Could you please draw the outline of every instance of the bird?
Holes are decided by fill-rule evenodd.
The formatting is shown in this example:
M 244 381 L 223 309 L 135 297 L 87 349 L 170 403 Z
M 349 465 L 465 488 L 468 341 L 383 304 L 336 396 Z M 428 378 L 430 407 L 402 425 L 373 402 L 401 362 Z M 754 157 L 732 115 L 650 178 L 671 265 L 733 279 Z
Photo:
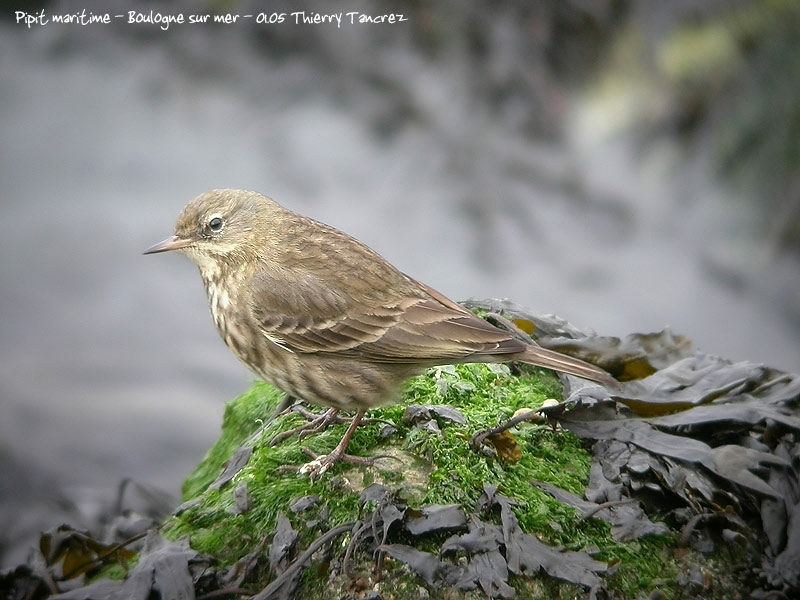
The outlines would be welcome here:
M 287 400 L 297 399 L 329 409 L 308 427 L 317 430 L 336 418 L 339 410 L 357 411 L 341 441 L 329 454 L 317 456 L 301 470 L 313 477 L 322 473 L 338 461 L 367 462 L 346 453 L 348 443 L 367 410 L 397 400 L 403 382 L 431 367 L 459 363 L 491 363 L 516 361 L 557 370 L 613 387 L 618 382 L 604 370 L 576 358 L 526 342 L 493 325 L 432 288 L 401 272 L 368 246 L 333 227 L 294 212 L 257 192 L 233 189 L 215 189 L 197 196 L 184 207 L 176 222 L 173 235 L 145 250 L 145 255 L 176 250 L 186 255 L 198 268 L 207 293 L 211 315 L 221 337 L 236 357 L 259 377 L 283 391 Z

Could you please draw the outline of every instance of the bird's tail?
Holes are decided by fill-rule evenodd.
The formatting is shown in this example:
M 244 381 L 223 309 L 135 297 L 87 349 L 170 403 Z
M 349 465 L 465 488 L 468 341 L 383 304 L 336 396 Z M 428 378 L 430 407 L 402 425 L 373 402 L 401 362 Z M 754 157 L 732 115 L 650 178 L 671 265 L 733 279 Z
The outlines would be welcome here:
M 593 381 L 612 388 L 618 387 L 619 383 L 607 372 L 585 361 L 558 352 L 534 345 L 526 346 L 525 351 L 515 356 L 515 360 L 563 372 Z

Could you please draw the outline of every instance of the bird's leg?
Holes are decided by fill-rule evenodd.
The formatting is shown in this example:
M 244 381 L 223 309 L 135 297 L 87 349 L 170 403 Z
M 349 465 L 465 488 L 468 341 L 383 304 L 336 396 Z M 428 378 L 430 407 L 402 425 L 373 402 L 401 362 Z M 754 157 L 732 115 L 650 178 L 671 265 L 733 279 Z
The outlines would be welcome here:
M 347 430 L 338 445 L 328 455 L 316 455 L 308 449 L 303 450 L 315 459 L 299 468 L 299 474 L 308 474 L 312 479 L 328 470 L 332 465 L 341 460 L 351 463 L 369 465 L 373 463 L 373 459 L 349 455 L 345 452 L 354 433 L 364 416 L 366 410 L 362 409 L 357 412 Z
M 338 416 L 338 409 L 329 409 L 323 413 L 324 420 L 320 423 L 311 428 L 311 422 L 319 422 L 320 415 L 310 410 L 299 404 L 294 407 L 294 411 L 304 417 L 310 422 L 306 428 L 298 434 L 301 439 L 311 433 L 321 432 L 331 424 L 335 423 L 338 424 L 350 422 L 350 420 L 344 417 Z
M 284 440 L 295 435 L 302 439 L 306 435 L 320 432 L 333 423 L 345 422 L 345 420 L 337 416 L 338 409 L 331 408 L 319 415 L 306 410 L 296 405 L 293 409 L 298 412 L 309 420 L 309 422 L 287 431 L 277 434 L 270 442 L 270 446 L 274 446 Z
M 302 404 L 298 404 L 293 407 L 293 411 L 301 415 L 310 421 L 312 421 L 318 418 L 319 414 L 307 409 Z M 391 425 L 395 424 L 385 419 L 365 418 L 360 422 L 364 424 L 381 423 Z M 348 422 L 352 420 L 338 416 L 331 417 L 326 425 L 334 422 L 338 424 Z
M 339 409 L 330 408 L 322 414 L 321 418 L 314 418 L 303 430 L 298 432 L 298 439 L 301 440 L 308 435 L 315 433 L 319 433 L 325 430 L 330 425 L 336 423 L 336 424 L 348 422 L 348 419 L 338 416 Z M 315 414 L 307 411 L 311 415 Z

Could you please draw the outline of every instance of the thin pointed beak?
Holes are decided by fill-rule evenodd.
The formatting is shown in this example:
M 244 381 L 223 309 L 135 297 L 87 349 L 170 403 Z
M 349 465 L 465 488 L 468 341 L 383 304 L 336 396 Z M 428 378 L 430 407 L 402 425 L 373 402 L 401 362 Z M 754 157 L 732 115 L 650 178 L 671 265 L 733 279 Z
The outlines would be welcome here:
M 182 249 L 190 245 L 192 241 L 187 239 L 183 239 L 174 235 L 152 246 L 142 253 L 146 255 L 150 254 Z

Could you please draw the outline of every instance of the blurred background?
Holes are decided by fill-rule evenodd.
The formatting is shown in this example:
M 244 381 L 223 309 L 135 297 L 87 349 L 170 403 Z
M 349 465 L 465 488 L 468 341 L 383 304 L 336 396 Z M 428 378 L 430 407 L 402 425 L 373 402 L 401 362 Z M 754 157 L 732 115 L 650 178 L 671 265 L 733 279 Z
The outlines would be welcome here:
M 199 274 L 182 255 L 141 256 L 143 249 L 169 235 L 180 208 L 194 196 L 215 186 L 261 190 L 289 208 L 334 225 L 372 246 L 399 268 L 456 299 L 507 297 L 540 313 L 553 313 L 606 336 L 673 328 L 704 351 L 796 372 L 800 369 L 800 6 L 792 0 L 698 1 L 599 0 L 382 2 L 330 1 L 169 3 L 135 2 L 21 2 L 0 14 L 0 170 L 2 217 L 0 268 L 0 564 L 14 564 L 26 542 L 41 528 L 92 517 L 125 476 L 174 493 L 217 435 L 225 401 L 248 388 L 253 378 L 226 349 L 213 328 Z M 241 13 L 322 12 L 404 13 L 408 21 L 394 24 L 257 24 L 253 18 L 230 25 L 61 25 L 15 24 L 14 11 L 77 12 Z

